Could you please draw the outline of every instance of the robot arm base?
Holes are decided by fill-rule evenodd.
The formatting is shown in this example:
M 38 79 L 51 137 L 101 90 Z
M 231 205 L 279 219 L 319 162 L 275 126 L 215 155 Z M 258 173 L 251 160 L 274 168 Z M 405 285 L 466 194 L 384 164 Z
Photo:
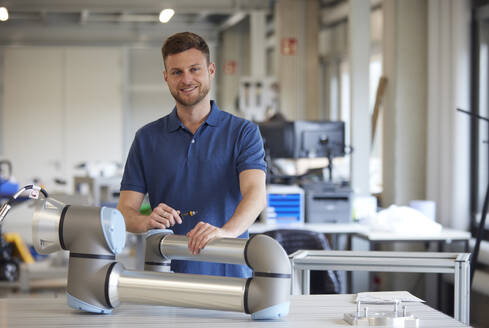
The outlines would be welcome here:
M 79 299 L 73 296 L 66 292 L 67 296 L 67 302 L 70 307 L 76 310 L 79 310 L 87 312 L 102 314 L 110 314 L 112 313 L 112 309 L 103 308 L 90 304 Z
M 275 320 L 283 318 L 281 317 L 285 317 L 288 315 L 290 306 L 290 301 L 275 305 L 274 305 L 251 314 L 252 319 L 255 320 Z

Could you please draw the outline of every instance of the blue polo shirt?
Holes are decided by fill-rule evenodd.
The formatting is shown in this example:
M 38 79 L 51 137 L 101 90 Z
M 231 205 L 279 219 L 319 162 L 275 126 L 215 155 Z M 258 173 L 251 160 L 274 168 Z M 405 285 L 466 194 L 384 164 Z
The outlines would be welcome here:
M 170 114 L 143 127 L 137 131 L 128 156 L 121 185 L 121 190 L 130 190 L 148 194 L 151 207 L 155 208 L 159 203 L 164 203 L 181 212 L 192 210 L 199 211 L 196 216 L 184 216 L 182 224 L 177 224 L 171 228 L 175 234 L 185 235 L 189 231 L 201 220 L 221 228 L 233 214 L 242 197 L 240 192 L 239 181 L 239 173 L 248 169 L 258 169 L 266 171 L 263 143 L 257 126 L 251 122 L 220 110 L 213 100 L 211 102 L 211 111 L 207 119 L 199 128 L 194 135 L 180 122 L 175 108 Z M 251 273 L 247 266 L 228 264 L 172 260 L 172 271 L 179 272 L 242 277 L 250 277 Z M 245 232 L 239 238 L 247 238 L 249 232 Z

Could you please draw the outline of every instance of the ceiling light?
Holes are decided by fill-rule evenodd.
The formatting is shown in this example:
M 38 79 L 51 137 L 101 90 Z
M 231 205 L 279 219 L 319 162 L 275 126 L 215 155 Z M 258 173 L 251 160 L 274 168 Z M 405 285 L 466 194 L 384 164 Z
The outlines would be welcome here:
M 0 7 L 0 21 L 7 21 L 9 19 L 9 15 L 8 11 L 6 7 Z
M 162 23 L 166 23 L 171 19 L 174 14 L 175 13 L 173 9 L 165 9 L 161 11 L 159 17 L 159 21 Z

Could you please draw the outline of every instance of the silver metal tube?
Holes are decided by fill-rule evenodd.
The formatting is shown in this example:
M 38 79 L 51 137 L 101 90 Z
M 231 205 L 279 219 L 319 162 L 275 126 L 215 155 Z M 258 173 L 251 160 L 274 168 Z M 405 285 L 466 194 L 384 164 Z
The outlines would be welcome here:
M 192 274 L 186 274 L 155 272 L 145 272 L 124 270 L 119 273 L 117 291 L 117 296 L 110 301 L 116 303 L 123 302 L 184 307 L 244 312 L 244 295 L 246 279 L 215 276 L 208 276 Z
M 188 237 L 181 235 L 166 235 L 162 241 L 160 247 L 161 253 L 165 258 L 175 260 L 186 260 L 212 262 L 235 264 L 246 264 L 244 256 L 244 249 L 249 239 L 224 238 L 211 241 L 202 249 L 198 255 L 192 255 L 188 248 Z

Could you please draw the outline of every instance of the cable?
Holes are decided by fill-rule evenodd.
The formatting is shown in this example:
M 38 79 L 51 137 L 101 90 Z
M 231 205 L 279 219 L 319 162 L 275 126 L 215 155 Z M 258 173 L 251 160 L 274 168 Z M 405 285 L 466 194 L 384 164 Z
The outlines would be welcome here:
M 1 206 L 0 211 L 0 224 L 2 223 L 7 214 L 11 208 L 15 200 L 24 192 L 28 190 L 33 190 L 31 189 L 37 190 L 43 194 L 45 198 L 48 198 L 48 194 L 46 190 L 43 188 L 39 186 L 35 185 L 27 185 L 17 191 L 10 199 Z M 30 198 L 38 198 L 30 194 Z

